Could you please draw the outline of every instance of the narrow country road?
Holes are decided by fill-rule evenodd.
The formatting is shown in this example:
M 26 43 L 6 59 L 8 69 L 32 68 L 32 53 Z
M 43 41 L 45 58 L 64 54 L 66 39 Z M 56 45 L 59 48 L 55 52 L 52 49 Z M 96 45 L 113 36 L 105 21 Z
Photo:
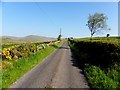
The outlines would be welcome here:
M 73 66 L 71 54 L 71 51 L 66 41 L 64 44 L 63 42 L 63 45 L 50 55 L 46 58 L 45 57 L 44 61 L 39 64 L 31 70 L 24 75 L 12 85 L 11 86 L 10 88 L 89 88 L 89 87 L 84 76 L 81 72 L 81 70 L 74 66 Z

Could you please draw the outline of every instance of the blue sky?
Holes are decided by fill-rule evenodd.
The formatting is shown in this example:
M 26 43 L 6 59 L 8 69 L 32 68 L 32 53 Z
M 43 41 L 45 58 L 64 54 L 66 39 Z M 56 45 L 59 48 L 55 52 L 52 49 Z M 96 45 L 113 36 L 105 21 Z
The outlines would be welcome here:
M 93 14 L 97 12 L 99 13 L 103 13 L 108 16 L 107 24 L 111 29 L 112 30 L 108 32 L 105 32 L 105 34 L 98 33 L 95 35 L 93 36 L 104 36 L 108 33 L 113 36 L 118 35 L 118 3 L 116 2 L 102 2 L 104 3 L 96 2 L 53 2 L 29 2 L 5 2 L 3 3 L 2 4 L 2 27 L 3 25 L 2 31 L 2 35 L 16 36 L 20 36 L 35 35 L 45 36 L 52 37 L 57 37 L 59 34 L 59 30 L 61 26 L 62 30 L 62 36 L 65 37 L 88 37 L 90 36 L 90 32 L 87 26 L 86 26 L 89 14 Z

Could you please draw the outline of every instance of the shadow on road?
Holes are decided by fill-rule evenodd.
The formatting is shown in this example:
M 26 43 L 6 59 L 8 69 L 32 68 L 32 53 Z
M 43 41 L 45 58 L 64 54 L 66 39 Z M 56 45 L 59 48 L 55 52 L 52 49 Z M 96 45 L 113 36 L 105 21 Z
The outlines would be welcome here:
M 71 61 L 72 65 L 77 68 L 79 69 L 80 74 L 84 74 L 83 69 L 84 67 L 81 65 L 80 64 L 79 60 L 80 61 L 79 57 L 78 59 L 74 51 L 72 49 L 71 51 L 71 59 L 72 57 Z
M 84 66 L 85 65 L 81 64 L 80 60 L 81 61 L 79 57 L 78 59 L 78 55 L 77 57 L 76 52 L 73 51 L 75 50 L 70 49 L 71 51 L 71 62 L 74 68 L 75 67 L 79 69 L 79 73 L 85 76 L 86 81 L 88 82 L 88 86 L 90 86 L 90 83 L 88 81 L 88 79 L 87 79 L 83 70 L 84 70 Z
M 57 49 L 69 49 L 69 47 L 60 47 Z

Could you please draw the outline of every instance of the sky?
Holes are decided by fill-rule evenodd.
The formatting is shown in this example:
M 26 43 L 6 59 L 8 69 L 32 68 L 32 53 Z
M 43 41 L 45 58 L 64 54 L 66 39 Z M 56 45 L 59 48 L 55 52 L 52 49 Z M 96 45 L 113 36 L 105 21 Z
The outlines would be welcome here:
M 118 2 L 120 0 L 0 0 L 3 2 L 35 2 L 33 1 L 40 2 Z
M 2 2 L 2 4 L 0 4 L 0 8 L 2 5 L 2 35 L 12 36 L 16 36 L 20 37 L 30 35 L 35 35 L 51 37 L 58 37 L 58 36 L 60 32 L 60 27 L 62 30 L 62 35 L 64 38 L 67 37 L 90 37 L 90 32 L 87 26 L 86 26 L 88 19 L 89 14 L 100 13 L 104 13 L 108 18 L 107 23 L 109 28 L 111 28 L 111 30 L 107 32 L 103 32 L 105 33 L 104 34 L 100 33 L 95 34 L 94 36 L 106 36 L 107 33 L 108 33 L 112 36 L 117 36 L 118 34 L 118 3 L 116 2 Z

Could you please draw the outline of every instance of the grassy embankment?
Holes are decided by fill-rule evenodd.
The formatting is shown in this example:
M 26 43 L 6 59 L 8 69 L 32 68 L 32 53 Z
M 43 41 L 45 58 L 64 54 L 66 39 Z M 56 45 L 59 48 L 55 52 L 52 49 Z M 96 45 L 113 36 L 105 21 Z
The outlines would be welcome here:
M 0 38 L 0 90 L 2 87 L 2 66 L 1 53 L 2 48 L 1 44 L 2 40 Z
M 42 60 L 50 54 L 55 50 L 58 49 L 55 47 L 59 47 L 64 41 L 60 41 L 62 42 L 53 45 L 41 50 L 35 54 L 33 54 L 28 57 L 23 58 L 14 60 L 4 60 L 4 63 L 7 64 L 7 68 L 6 66 L 2 71 L 3 75 L 2 76 L 2 88 L 7 88 L 18 79 L 24 74 L 35 66 L 39 63 L 43 61 Z
M 70 45 L 73 52 L 74 57 L 77 58 L 76 60 L 80 68 L 82 68 L 88 80 L 90 87 L 95 88 L 104 88 L 108 89 L 115 88 L 120 88 L 120 43 L 119 45 L 120 38 L 116 37 L 113 37 L 109 38 L 93 38 L 92 42 L 90 39 L 91 38 L 85 38 L 73 40 L 70 40 Z

